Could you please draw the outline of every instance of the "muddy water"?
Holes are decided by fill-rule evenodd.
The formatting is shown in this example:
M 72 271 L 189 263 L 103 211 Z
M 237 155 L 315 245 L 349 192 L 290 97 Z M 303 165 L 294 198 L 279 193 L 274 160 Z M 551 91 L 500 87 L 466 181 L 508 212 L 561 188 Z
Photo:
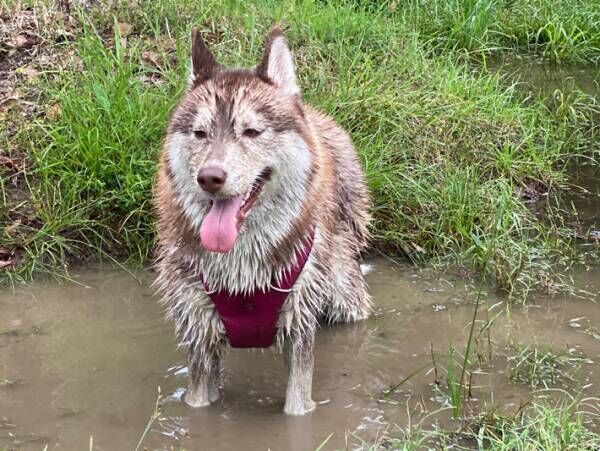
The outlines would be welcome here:
M 434 390 L 434 373 L 428 368 L 419 372 L 384 401 L 381 393 L 431 361 L 430 348 L 440 355 L 447 353 L 450 344 L 462 349 L 473 308 L 473 296 L 460 279 L 451 275 L 443 280 L 428 272 L 419 272 L 381 260 L 374 262 L 374 270 L 368 277 L 376 307 L 374 315 L 366 322 L 351 326 L 322 327 L 318 336 L 313 398 L 321 404 L 313 414 L 298 419 L 282 415 L 285 387 L 283 360 L 273 352 L 232 350 L 225 358 L 220 401 L 209 408 L 193 410 L 179 400 L 185 384 L 185 359 L 176 348 L 171 325 L 165 323 L 149 287 L 150 273 L 140 273 L 136 277 L 106 268 L 77 274 L 77 284 L 36 283 L 0 295 L 0 446 L 18 449 L 87 449 L 108 450 L 134 449 L 154 409 L 159 386 L 163 394 L 160 416 L 143 442 L 150 449 L 178 448 L 195 449 L 312 450 L 333 433 L 325 449 L 339 449 L 390 430 L 444 407 L 444 398 Z M 494 306 L 489 315 L 501 314 L 492 328 L 492 360 L 474 377 L 473 408 L 495 405 L 509 412 L 532 396 L 528 387 L 508 383 L 504 356 L 507 342 L 550 345 L 556 350 L 577 349 L 589 358 L 578 374 L 586 394 L 597 394 L 600 383 L 600 330 L 594 329 L 600 322 L 600 307 L 589 300 L 539 297 L 527 308 L 508 308 L 491 295 L 487 306 Z M 597 292 L 600 282 L 600 271 L 578 274 L 580 285 Z M 487 340 L 481 340 L 476 352 L 488 355 Z M 449 423 L 448 409 L 432 417 Z
M 556 89 L 568 92 L 576 89 L 588 95 L 596 97 L 600 95 L 600 67 L 583 64 L 558 64 L 549 62 L 533 56 L 524 56 L 506 55 L 486 61 L 487 71 L 505 73 L 513 80 L 519 83 L 521 88 L 531 90 L 533 94 L 545 96 L 552 95 Z

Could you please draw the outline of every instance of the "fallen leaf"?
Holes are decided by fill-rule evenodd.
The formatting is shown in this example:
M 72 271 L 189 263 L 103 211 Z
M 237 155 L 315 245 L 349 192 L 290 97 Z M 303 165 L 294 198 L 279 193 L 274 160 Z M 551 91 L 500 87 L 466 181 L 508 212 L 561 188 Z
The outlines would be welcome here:
M 34 80 L 37 76 L 39 72 L 38 71 L 33 65 L 29 65 L 23 68 L 19 68 L 19 72 L 25 75 L 28 81 L 30 81 Z
M 8 251 L 8 250 L 4 248 L 0 248 L 0 268 L 4 268 L 10 266 L 11 266 L 15 263 L 14 256 L 14 252 Z
M 26 32 L 22 32 L 12 37 L 12 47 L 19 49 L 28 49 L 32 47 L 39 42 L 39 37 L 32 33 Z
M 61 117 L 62 112 L 61 108 L 59 104 L 54 104 L 50 106 L 49 106 L 46 111 L 46 116 L 51 120 L 56 120 Z
M 155 52 L 149 51 L 145 51 L 142 53 L 142 57 L 143 61 L 155 67 L 159 67 L 158 56 Z
M 5 100 L 0 101 L 0 112 L 5 113 L 9 111 L 12 107 L 18 103 L 18 97 L 16 96 L 12 96 L 10 97 L 3 99 Z
M 133 26 L 131 24 L 123 22 L 121 23 L 122 22 L 118 23 L 118 29 L 119 33 L 122 37 L 126 37 L 131 34 L 133 30 Z
M 58 42 L 72 41 L 75 40 L 76 36 L 73 32 L 67 30 L 61 29 L 60 29 L 55 32 L 55 41 Z
M 22 223 L 20 219 L 15 220 L 10 226 L 5 227 L 5 233 L 9 236 L 10 236 L 14 235 L 17 229 L 21 224 Z
M 4 166 L 10 169 L 13 169 L 17 167 L 16 163 L 10 158 L 6 156 L 2 155 L 0 155 L 0 165 L 3 166 Z

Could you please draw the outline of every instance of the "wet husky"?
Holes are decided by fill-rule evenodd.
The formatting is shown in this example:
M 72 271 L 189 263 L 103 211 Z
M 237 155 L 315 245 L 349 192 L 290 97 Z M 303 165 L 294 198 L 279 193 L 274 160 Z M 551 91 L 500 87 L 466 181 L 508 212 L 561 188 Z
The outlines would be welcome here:
M 262 61 L 252 69 L 227 69 L 218 63 L 196 30 L 192 33 L 192 63 L 188 89 L 172 115 L 164 145 L 155 186 L 155 200 L 158 217 L 157 287 L 183 347 L 187 348 L 189 379 L 185 400 L 190 406 L 205 406 L 219 398 L 219 362 L 227 346 L 235 339 L 238 346 L 252 347 L 256 326 L 242 327 L 235 321 L 254 320 L 240 312 L 222 313 L 236 302 L 260 309 L 262 301 L 254 294 L 281 301 L 274 309 L 272 330 L 258 346 L 273 344 L 283 351 L 288 373 L 285 413 L 302 415 L 316 408 L 311 396 L 315 331 L 321 318 L 329 322 L 352 322 L 368 317 L 370 301 L 360 267 L 360 255 L 367 242 L 370 203 L 364 176 L 349 136 L 332 119 L 302 102 L 291 53 L 280 29 L 275 28 L 269 33 Z M 242 334 L 249 333 L 248 343 Z

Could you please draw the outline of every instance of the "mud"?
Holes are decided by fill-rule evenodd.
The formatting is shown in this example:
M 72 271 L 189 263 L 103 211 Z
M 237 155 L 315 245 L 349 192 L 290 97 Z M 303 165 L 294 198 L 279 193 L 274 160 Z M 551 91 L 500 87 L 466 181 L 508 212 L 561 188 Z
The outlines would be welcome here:
M 185 386 L 185 358 L 176 348 L 171 325 L 166 323 L 149 287 L 152 275 L 146 272 L 132 275 L 104 267 L 75 274 L 75 282 L 60 286 L 48 282 L 28 285 L 0 295 L 0 446 L 19 449 L 85 449 L 109 450 L 134 449 L 153 413 L 160 386 L 161 396 L 160 414 L 142 443 L 151 449 L 202 449 L 311 450 L 333 434 L 324 449 L 342 448 L 375 438 L 431 414 L 424 424 L 436 421 L 455 428 L 444 394 L 444 360 L 450 346 L 463 350 L 474 305 L 473 288 L 457 275 L 441 278 L 430 271 L 420 271 L 384 260 L 376 260 L 368 279 L 377 309 L 367 322 L 348 326 L 323 327 L 318 334 L 313 398 L 320 404 L 314 413 L 300 419 L 282 415 L 286 380 L 282 360 L 275 352 L 233 350 L 225 357 L 220 401 L 206 409 L 190 409 L 180 399 Z M 508 381 L 508 343 L 544 345 L 557 351 L 576 352 L 587 357 L 577 373 L 577 383 L 560 386 L 573 393 L 597 394 L 600 381 L 600 332 L 594 328 L 600 323 L 600 309 L 591 299 L 538 297 L 527 307 L 509 306 L 491 292 L 479 316 L 480 321 L 499 315 L 491 329 L 491 348 L 484 333 L 474 350 L 482 365 L 473 379 L 473 399 L 467 407 L 474 411 L 495 407 L 510 413 L 535 395 L 530 387 Z M 600 271 L 577 273 L 579 286 L 598 293 Z M 436 388 L 431 349 L 438 360 L 440 389 Z M 386 398 L 385 390 L 409 376 L 409 380 Z

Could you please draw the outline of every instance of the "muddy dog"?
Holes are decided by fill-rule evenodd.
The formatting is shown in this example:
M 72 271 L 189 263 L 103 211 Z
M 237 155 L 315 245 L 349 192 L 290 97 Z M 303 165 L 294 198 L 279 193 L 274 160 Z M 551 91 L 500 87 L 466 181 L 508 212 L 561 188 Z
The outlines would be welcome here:
M 302 102 L 291 52 L 279 27 L 269 33 L 264 54 L 258 65 L 250 69 L 228 69 L 219 64 L 196 29 L 192 34 L 192 54 L 189 87 L 172 115 L 160 160 L 154 195 L 158 219 L 157 286 L 169 318 L 173 320 L 182 346 L 187 349 L 189 384 L 184 400 L 192 407 L 205 406 L 218 399 L 220 360 L 226 347 L 268 347 L 275 344 L 283 353 L 289 375 L 284 413 L 302 415 L 316 408 L 311 396 L 315 332 L 321 319 L 331 322 L 351 322 L 367 318 L 371 303 L 360 268 L 360 254 L 367 244 L 370 200 L 363 173 L 350 137 L 332 119 Z

